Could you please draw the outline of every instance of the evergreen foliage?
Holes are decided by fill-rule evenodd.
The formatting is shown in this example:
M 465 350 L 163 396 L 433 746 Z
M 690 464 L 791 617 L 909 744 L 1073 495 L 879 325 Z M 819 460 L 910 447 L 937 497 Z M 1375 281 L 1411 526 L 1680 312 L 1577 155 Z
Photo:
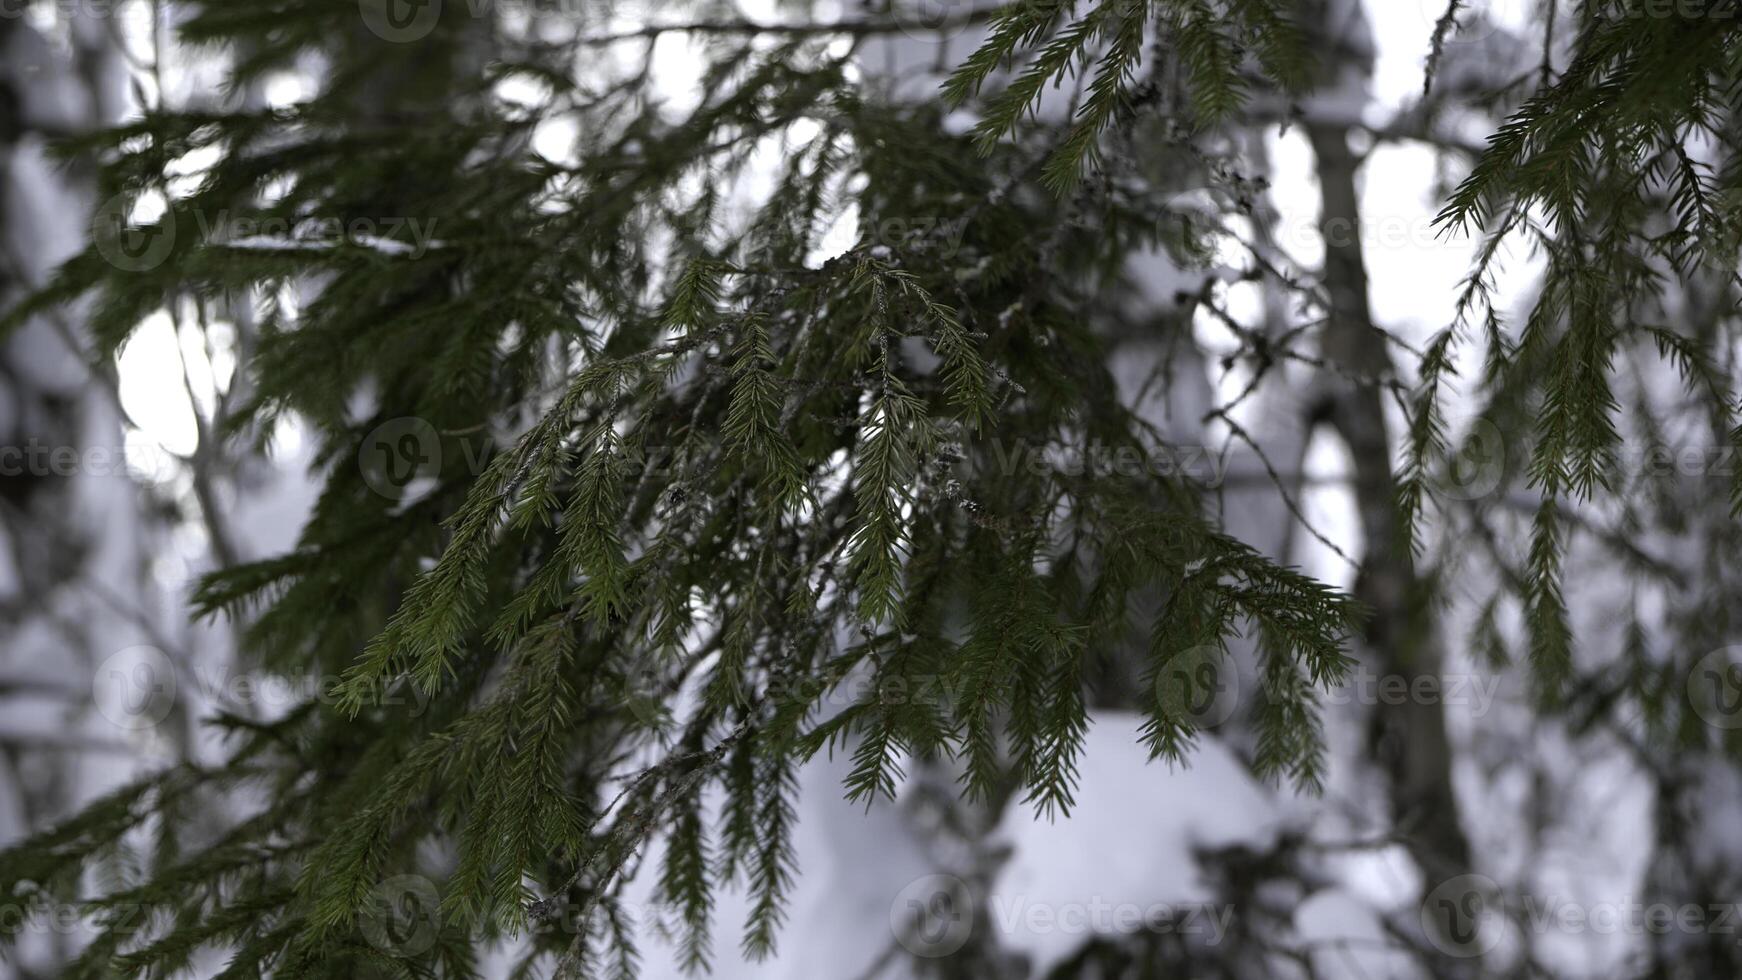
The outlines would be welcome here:
M 1445 233 L 1480 233 L 1484 239 L 1451 325 L 1434 338 L 1423 359 L 1400 488 L 1400 504 L 1413 525 L 1420 513 L 1433 459 L 1448 450 L 1439 399 L 1456 347 L 1477 333 L 1485 348 L 1485 383 L 1496 393 L 1489 418 L 1532 419 L 1528 480 L 1543 498 L 1534 518 L 1522 592 L 1531 638 L 1530 661 L 1550 700 L 1572 682 L 1571 638 L 1560 582 L 1568 503 L 1620 495 L 1621 406 L 1614 381 L 1617 361 L 1645 348 L 1674 365 L 1711 419 L 1713 443 L 1736 448 L 1738 398 L 1716 360 L 1731 343 L 1721 335 L 1689 336 L 1662 320 L 1671 283 L 1705 282 L 1725 290 L 1736 280 L 1737 238 L 1730 114 L 1738 93 L 1736 12 L 1719 3 L 1669 17 L 1645 4 L 1606 2 L 1581 5 L 1571 62 L 1527 97 L 1488 141 L 1486 151 L 1450 197 L 1438 219 Z M 1519 334 L 1511 336 L 1492 300 L 1498 255 L 1516 237 L 1547 258 L 1546 274 Z M 1742 513 L 1742 476 L 1730 476 L 1731 515 Z
M 1277 0 L 1016 0 L 995 9 L 986 42 L 951 74 L 936 105 L 891 104 L 868 91 L 853 55 L 876 30 L 711 31 L 703 100 L 691 110 L 660 104 L 639 57 L 657 33 L 604 43 L 590 17 L 558 41 L 451 3 L 431 36 L 406 45 L 370 35 L 347 0 L 191 0 L 178 29 L 186 40 L 233 53 L 236 92 L 311 54 L 326 66 L 322 88 L 295 107 L 167 109 L 62 148 L 100 161 L 105 195 L 169 195 L 149 230 L 174 238 L 167 260 L 150 270 L 117 270 L 96 243 L 9 321 L 82 298 L 105 358 L 155 309 L 257 311 L 250 400 L 229 419 L 229 438 L 262 442 L 292 414 L 318 433 L 325 488 L 294 552 L 210 574 L 192 596 L 197 612 L 246 623 L 244 656 L 269 672 L 343 678 L 336 691 L 268 720 L 221 716 L 229 760 L 154 774 L 0 856 L 0 897 L 54 896 L 111 917 L 69 976 L 169 976 L 203 948 L 228 951 L 227 976 L 471 976 L 482 941 L 530 935 L 528 970 L 634 976 L 623 886 L 661 840 L 656 880 L 689 965 L 775 949 L 792 880 L 795 768 L 821 752 L 849 754 L 848 798 L 876 806 L 914 760 L 956 759 L 967 798 L 1017 793 L 1041 813 L 1069 815 L 1087 714 L 1084 679 L 1107 648 L 1147 649 L 1145 690 L 1161 691 L 1177 657 L 1256 636 L 1265 680 L 1254 768 L 1290 786 L 1318 787 L 1325 761 L 1315 693 L 1343 679 L 1362 612 L 1353 600 L 1229 536 L 1191 481 L 1009 466 L 1013 448 L 1093 445 L 1161 453 L 1166 440 L 1114 398 L 1103 331 L 1131 288 L 1121 267 L 1141 247 L 1201 265 L 1208 231 L 1120 174 L 1132 132 L 1165 131 L 1155 169 L 1213 172 L 1200 141 L 1255 91 L 1301 92 L 1311 76 L 1294 5 Z M 1568 687 L 1573 665 L 1561 571 L 1571 503 L 1610 491 L 1621 401 L 1612 381 L 1624 345 L 1645 341 L 1677 364 L 1731 442 L 1742 436 L 1714 344 L 1644 315 L 1670 274 L 1736 267 L 1734 174 L 1688 155 L 1693 134 L 1727 147 L 1738 76 L 1738 35 L 1586 3 L 1570 67 L 1523 101 L 1445 207 L 1445 228 L 1487 236 L 1455 323 L 1425 351 L 1411 405 L 1398 502 L 1417 545 L 1449 439 L 1440 399 L 1459 343 L 1486 342 L 1492 418 L 1533 418 L 1528 480 L 1543 495 L 1519 590 L 1531 623 L 1530 661 L 1548 693 Z M 381 883 L 409 873 L 437 881 L 441 928 L 416 955 L 391 955 L 363 934 Z M 437 465 L 399 497 L 379 493 L 365 472 L 379 426 L 410 416 L 429 422 Z M 436 236 L 239 241 L 208 221 L 216 213 L 269 222 L 425 219 Z M 1493 307 L 1491 259 L 1506 236 L 1522 236 L 1549 259 L 1540 298 L 1516 338 Z M 1159 695 L 1144 698 L 1152 753 L 1187 763 L 1196 729 Z M 864 228 L 959 228 L 863 242 L 827 262 L 808 261 L 825 229 L 851 212 Z M 768 146 L 782 157 L 774 186 L 747 211 L 732 191 Z M 715 936 L 711 911 L 722 887 L 747 888 L 753 911 L 732 937 Z M 571 163 L 532 152 L 534 128 L 560 117 L 581 133 Z M 1081 99 L 1064 127 L 1031 118 L 1043 90 L 1080 79 Z M 195 829 L 186 817 L 220 794 L 258 803 L 228 825 Z M 532 108 L 499 96 L 504 78 L 535 82 L 545 97 Z M 834 709 L 829 695 L 851 676 L 869 676 L 869 695 Z M 956 106 L 976 113 L 970 133 L 945 124 Z M 203 150 L 211 164 L 190 177 L 176 168 Z M 114 867 L 113 881 L 92 890 L 90 868 Z

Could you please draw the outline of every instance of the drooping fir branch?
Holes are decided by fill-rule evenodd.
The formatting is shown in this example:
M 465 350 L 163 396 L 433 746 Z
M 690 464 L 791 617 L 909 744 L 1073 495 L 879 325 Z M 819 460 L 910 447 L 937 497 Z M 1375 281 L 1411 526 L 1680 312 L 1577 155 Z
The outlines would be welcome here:
M 1466 315 L 1478 311 L 1487 360 L 1483 384 L 1529 409 L 1509 413 L 1519 423 L 1507 433 L 1528 444 L 1527 482 L 1542 498 L 1530 530 L 1523 601 L 1532 638 L 1532 667 L 1546 694 L 1566 684 L 1573 660 L 1559 565 L 1569 539 L 1570 507 L 1632 491 L 1621 472 L 1617 368 L 1636 350 L 1654 352 L 1675 366 L 1692 398 L 1706 407 L 1713 446 L 1730 445 L 1737 427 L 1735 384 L 1704 369 L 1716 351 L 1683 330 L 1658 322 L 1672 283 L 1696 289 L 1709 280 L 1729 290 L 1739 261 L 1734 188 L 1737 173 L 1730 122 L 1736 108 L 1738 33 L 1734 4 L 1716 4 L 1707 16 L 1647 16 L 1633 3 L 1588 4 L 1568 64 L 1558 72 L 1544 70 L 1544 83 L 1489 138 L 1487 150 L 1448 200 L 1438 219 L 1448 233 L 1480 232 L 1484 236 L 1454 328 L 1437 339 L 1422 367 L 1400 489 L 1412 527 L 1417 527 L 1432 458 L 1447 451 L 1438 396 L 1456 347 L 1467 340 Z M 1490 295 L 1503 244 L 1521 240 L 1547 258 L 1545 277 L 1515 336 L 1507 333 Z M 1726 488 L 1736 506 L 1736 480 Z
M 473 971 L 473 943 L 523 936 L 527 966 L 633 969 L 624 889 L 639 872 L 655 881 L 692 965 L 719 955 L 711 913 L 718 889 L 746 883 L 754 900 L 739 946 L 754 956 L 773 950 L 792 878 L 794 767 L 823 750 L 852 754 L 845 793 L 870 805 L 896 791 L 903 758 L 960 757 L 969 796 L 1018 789 L 1041 812 L 1068 814 L 1088 718 L 1082 676 L 1099 643 L 1145 650 L 1153 677 L 1180 651 L 1249 631 L 1261 639 L 1267 677 L 1258 763 L 1264 774 L 1313 787 L 1324 767 L 1312 689 L 1337 682 L 1357 610 L 1347 598 L 1261 556 L 1216 527 L 1189 482 L 1007 465 L 1011 450 L 1100 441 L 1144 455 L 1169 448 L 1112 396 L 1104 326 L 1119 314 L 1111 283 L 1133 248 L 1173 245 L 1190 262 L 1202 243 L 1158 235 L 1152 200 L 1006 193 L 1039 175 L 1062 189 L 1121 125 L 1150 40 L 1183 66 L 1204 124 L 1227 112 L 1253 82 L 1236 52 L 1250 46 L 1272 82 L 1301 77 L 1282 5 L 1263 1 L 1008 5 L 948 91 L 987 120 L 975 137 L 950 136 L 937 109 L 871 101 L 831 38 L 784 31 L 766 45 L 715 35 L 700 104 L 674 113 L 637 73 L 574 83 L 564 51 L 510 43 L 480 68 L 474 26 L 451 16 L 425 46 L 376 43 L 354 29 L 355 5 L 284 0 L 257 11 L 194 3 L 190 38 L 240 47 L 239 82 L 318 50 L 334 62 L 330 79 L 306 104 L 268 111 L 161 112 L 84 143 L 123 202 L 170 190 L 174 165 L 200 149 L 217 155 L 197 179 L 178 179 L 154 230 L 171 242 L 156 266 L 122 270 L 95 244 L 30 308 L 90 296 L 93 332 L 108 355 L 154 310 L 220 294 L 259 296 L 253 399 L 237 411 L 235 432 L 260 434 L 291 415 L 312 428 L 324 488 L 292 553 L 209 576 L 194 593 L 197 611 L 246 621 L 244 661 L 284 675 L 343 679 L 276 718 L 221 722 L 233 754 L 221 770 L 176 770 L 0 857 L 0 896 L 43 887 L 101 909 L 124 898 L 147 912 L 147 929 L 107 928 L 86 955 L 90 969 L 166 970 L 203 948 L 227 949 L 235 974 L 350 976 Z M 362 929 L 384 882 L 422 875 L 439 898 L 428 948 L 385 952 Z M 238 242 L 218 213 L 259 223 L 425 217 L 436 239 Z M 357 462 L 381 427 L 409 417 L 426 422 L 423 480 L 387 494 Z M 1036 155 L 1015 138 L 1042 88 L 1084 69 L 1093 76 L 1063 149 Z M 267 801 L 211 841 L 182 839 L 193 798 L 244 783 L 267 788 Z M 78 870 L 133 840 L 152 844 L 143 882 L 86 896 Z M 1142 696 L 1156 752 L 1182 759 L 1196 728 L 1165 697 Z M 587 138 L 572 160 L 548 160 L 528 148 L 540 116 L 576 122 Z M 771 199 L 734 202 L 757 151 L 793 142 Z M 844 256 L 813 262 L 814 242 L 852 206 L 868 231 Z M 511 73 L 544 80 L 549 99 L 531 114 L 495 101 L 495 82 Z M 878 221 L 960 217 L 960 238 L 881 236 Z M 844 680 L 863 676 L 877 695 L 839 705 Z M 664 863 L 642 869 L 648 842 L 664 834 Z
M 1152 74 L 1159 63 L 1179 63 L 1191 86 L 1189 105 L 1204 124 L 1214 124 L 1241 105 L 1249 86 L 1241 52 L 1251 45 L 1264 76 L 1285 91 L 1296 91 L 1305 84 L 1308 53 L 1290 19 L 1288 5 L 1261 0 L 1216 4 L 1194 0 L 1105 0 L 1092 4 L 1081 17 L 1073 17 L 1078 4 L 1057 0 L 1020 0 L 1001 9 L 985 42 L 944 82 L 944 97 L 956 106 L 977 95 L 998 70 L 1032 54 L 1032 60 L 987 101 L 974 131 L 982 154 L 1017 130 L 1036 108 L 1045 90 L 1084 72 L 1092 75 L 1066 138 L 1044 165 L 1043 181 L 1056 192 L 1071 189 L 1084 167 L 1095 160 L 1103 133 L 1130 103 L 1134 81 L 1149 43 Z

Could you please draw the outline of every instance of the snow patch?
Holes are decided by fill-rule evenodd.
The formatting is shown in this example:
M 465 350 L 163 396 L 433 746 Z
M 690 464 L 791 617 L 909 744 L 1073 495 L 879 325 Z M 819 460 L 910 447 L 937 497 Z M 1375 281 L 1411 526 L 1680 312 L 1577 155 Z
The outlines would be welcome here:
M 1144 719 L 1127 711 L 1094 713 L 1081 756 L 1077 804 L 1068 818 L 1048 821 L 1022 805 L 1009 806 L 996 834 L 1012 851 L 990 890 L 994 927 L 1000 927 L 999 909 L 1050 908 L 1063 913 L 1107 905 L 1146 909 L 1212 902 L 1217 897 L 1200 875 L 1193 849 L 1243 845 L 1257 849 L 1272 847 L 1285 822 L 1273 795 L 1252 778 L 1245 766 L 1222 741 L 1203 738 L 1185 768 L 1152 761 L 1139 736 Z M 1082 916 L 1088 929 L 1070 928 L 1062 917 L 1052 926 L 1029 913 L 1004 916 L 1009 931 L 998 938 L 1007 948 L 1033 958 L 1036 975 L 1043 975 L 1102 929 L 1101 916 Z

